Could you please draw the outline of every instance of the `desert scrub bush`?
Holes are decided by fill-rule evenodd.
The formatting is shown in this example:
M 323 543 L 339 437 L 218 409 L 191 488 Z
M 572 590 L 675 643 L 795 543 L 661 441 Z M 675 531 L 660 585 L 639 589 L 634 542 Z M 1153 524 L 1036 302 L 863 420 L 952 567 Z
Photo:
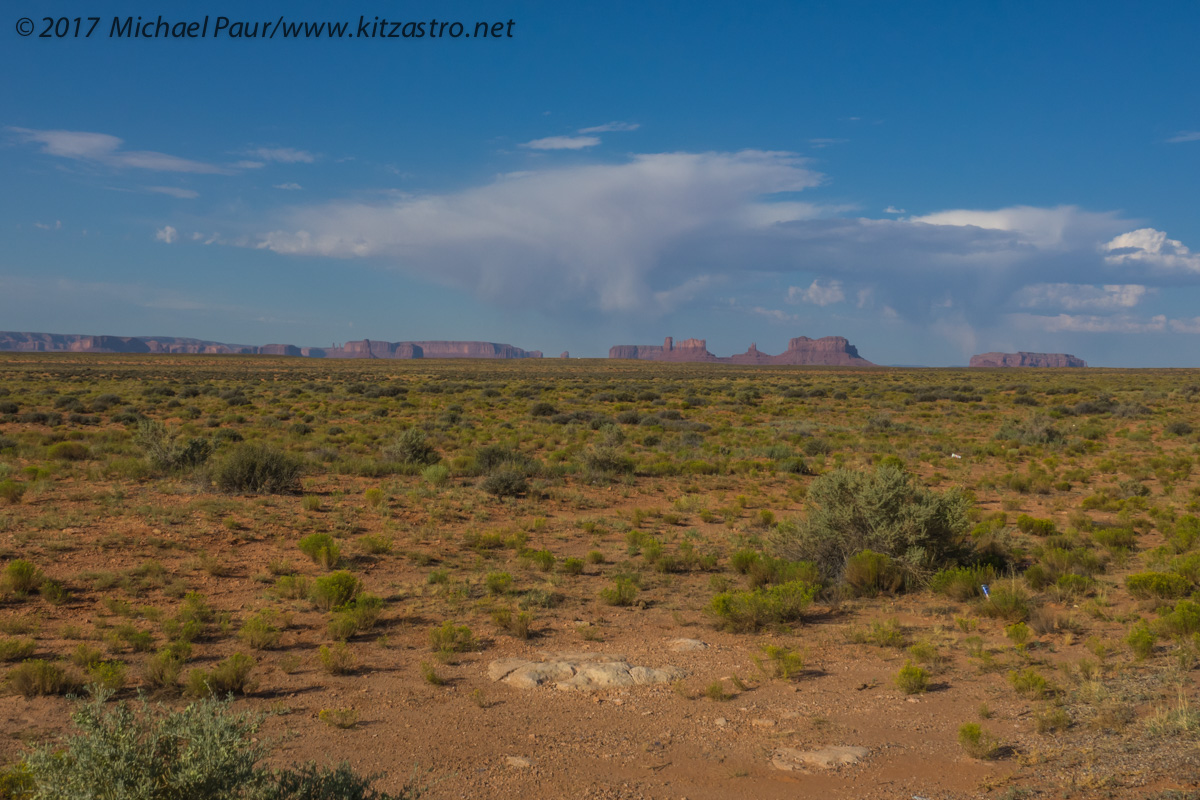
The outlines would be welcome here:
M 876 597 L 880 592 L 893 593 L 902 588 L 904 580 L 903 572 L 897 568 L 890 556 L 869 550 L 863 550 L 847 558 L 843 573 L 843 579 L 848 587 L 859 597 Z
M 530 563 L 542 572 L 549 572 L 553 567 L 556 562 L 556 558 L 549 550 L 544 549 L 535 551 L 527 551 L 524 556 Z
M 1190 593 L 1193 584 L 1186 577 L 1174 573 L 1152 572 L 1142 572 L 1129 575 L 1125 580 L 1126 587 L 1133 596 L 1142 599 L 1175 599 L 1183 597 Z
M 187 676 L 186 690 L 189 695 L 197 698 L 214 697 L 222 697 L 231 693 L 248 694 L 256 688 L 256 683 L 250 679 L 250 674 L 257 662 L 249 656 L 241 653 L 234 653 L 215 665 L 212 670 L 194 669 Z
M 254 614 L 245 621 L 239 630 L 238 635 L 242 642 L 252 649 L 259 650 L 269 650 L 277 647 L 282 637 L 283 622 L 279 613 L 271 609 L 265 609 Z
M 46 695 L 66 694 L 77 690 L 81 685 L 80 680 L 57 664 L 43 659 L 29 659 L 10 670 L 6 680 L 13 691 L 27 698 Z
M 989 565 L 952 567 L 938 571 L 929 581 L 929 587 L 933 592 L 944 595 L 958 601 L 966 601 L 982 596 L 981 586 L 990 584 L 996 577 L 995 569 Z
M 326 569 L 332 569 L 338 564 L 341 558 L 340 548 L 332 536 L 326 533 L 314 533 L 299 539 L 298 548 L 316 564 Z
M 447 621 L 440 626 L 430 631 L 430 642 L 431 648 L 437 655 L 440 660 L 448 661 L 452 659 L 455 654 L 470 652 L 477 648 L 478 644 L 470 628 L 464 625 L 455 625 L 452 621 Z
M 1019 530 L 1025 533 L 1038 536 L 1050 536 L 1057 532 L 1056 525 L 1052 520 L 1035 518 L 1028 515 L 1023 514 L 1018 516 L 1017 521 L 1017 526 Z
M 134 442 L 142 449 L 152 466 L 163 471 L 180 471 L 197 467 L 207 462 L 213 452 L 213 443 L 208 438 L 196 437 L 180 439 L 170 434 L 162 423 L 155 420 L 143 419 L 138 422 L 137 430 L 134 436 Z
M 503 466 L 496 469 L 486 476 L 480 483 L 480 489 L 496 497 L 515 497 L 523 495 L 527 492 L 529 487 L 527 474 L 524 470 L 511 466 Z
M 308 599 L 320 610 L 327 611 L 347 604 L 362 591 L 362 581 L 350 572 L 345 570 L 340 570 L 313 580 Z
M 493 572 L 487 574 L 485 578 L 485 585 L 489 594 L 494 595 L 500 595 L 505 594 L 512 590 L 514 582 L 513 577 L 507 572 Z
M 0 580 L 0 587 L 11 592 L 19 597 L 23 597 L 39 589 L 45 579 L 44 575 L 39 568 L 29 561 L 24 559 L 15 559 L 7 564 Z
M 400 433 L 382 449 L 382 455 L 385 461 L 415 467 L 427 466 L 435 464 L 440 460 L 440 456 L 430 443 L 424 431 L 418 428 L 408 428 Z
M 958 729 L 958 741 L 963 750 L 969 757 L 980 760 L 989 760 L 995 757 L 995 753 L 998 749 L 997 740 L 991 735 L 984 731 L 978 723 L 965 723 Z
M 929 678 L 928 672 L 921 667 L 914 664 L 910 661 L 906 661 L 905 665 L 898 672 L 895 679 L 896 686 L 906 695 L 916 694 L 925 692 L 928 688 Z
M 344 675 L 353 672 L 356 660 L 352 652 L 345 642 L 337 642 L 330 646 L 321 645 L 318 652 L 318 658 L 323 671 L 331 675 Z
M 267 494 L 299 494 L 303 464 L 300 459 L 286 452 L 262 444 L 246 443 L 237 446 L 223 459 L 218 463 L 213 473 L 213 479 L 220 490 L 228 493 Z
M 492 620 L 497 628 L 506 632 L 518 639 L 524 640 L 529 639 L 532 634 L 531 626 L 534 620 L 533 614 L 528 611 L 520 611 L 516 612 L 508 608 L 500 608 L 493 611 Z
M 372 555 L 385 555 L 392 552 L 394 545 L 393 537 L 383 534 L 364 534 L 358 538 L 357 542 L 365 554 Z
M 420 793 L 409 784 L 397 796 L 373 790 L 373 778 L 361 778 L 344 762 L 335 769 L 310 764 L 279 770 L 258 766 L 270 753 L 255 738 L 263 717 L 247 712 L 235 712 L 228 701 L 202 700 L 175 711 L 142 703 L 136 711 L 129 704 L 106 705 L 109 694 L 101 691 L 91 702 L 81 703 L 71 715 L 77 731 L 54 746 L 41 747 L 27 754 L 22 766 L 32 793 L 12 796 L 51 800 L 100 796 L 98 790 L 106 790 L 105 797 L 120 787 L 120 797 L 164 800 L 409 800 Z
M 907 629 L 895 618 L 883 621 L 877 620 L 871 622 L 866 628 L 851 629 L 847 634 L 849 641 L 861 644 L 871 644 L 881 647 L 903 648 L 907 646 L 909 640 Z
M 1138 621 L 1130 630 L 1123 639 L 1138 660 L 1144 660 L 1152 655 L 1157 641 L 1157 635 L 1145 621 Z
M 326 628 L 332 638 L 344 641 L 355 635 L 371 630 L 378 621 L 383 609 L 383 598 L 363 592 L 345 605 L 336 609 Z
M 298 599 L 307 598 L 311 590 L 309 579 L 301 575 L 284 574 L 280 576 L 276 581 L 272 590 L 275 595 L 283 599 Z
M 422 478 L 431 486 L 437 488 L 443 487 L 448 483 L 450 476 L 450 469 L 444 465 L 440 464 L 436 464 L 425 468 L 421 472 Z
M 55 443 L 47 450 L 47 455 L 51 460 L 68 461 L 80 461 L 88 459 L 91 455 L 90 449 L 81 442 L 69 441 Z
M 25 493 L 26 489 L 24 484 L 10 479 L 0 480 L 0 501 L 14 505 L 20 502 Z
M 0 642 L 0 662 L 20 661 L 31 657 L 36 649 L 36 642 L 32 639 L 2 638 Z
M 1160 618 L 1155 626 L 1156 630 L 1166 636 L 1177 637 L 1189 636 L 1200 632 L 1200 603 L 1185 599 L 1178 602 L 1172 611 L 1165 614 Z
M 1033 668 L 1031 667 L 1026 669 L 1010 671 L 1009 680 L 1017 694 L 1027 699 L 1037 700 L 1044 699 L 1054 692 L 1047 680 Z
M 173 691 L 177 690 L 183 668 L 192 648 L 186 643 L 176 643 L 160 650 L 159 652 L 147 659 L 142 668 L 142 676 L 145 683 L 152 689 Z
M 764 644 L 760 648 L 761 656 L 754 656 L 755 664 L 764 675 L 785 680 L 790 680 L 804 672 L 804 657 L 787 647 L 768 644 Z
M 639 592 L 639 587 L 633 579 L 623 576 L 615 578 L 613 586 L 601 590 L 600 599 L 606 604 L 612 606 L 631 606 L 635 601 Z
M 583 573 L 585 564 L 584 559 L 576 557 L 567 557 L 562 563 L 560 568 L 563 573 L 568 575 L 577 576 Z
M 88 686 L 111 691 L 118 691 L 126 685 L 127 665 L 120 661 L 100 661 L 90 666 L 86 671 Z
M 993 618 L 998 618 L 1013 622 L 1020 622 L 1028 619 L 1030 612 L 1030 597 L 1025 591 L 1016 586 L 1001 586 L 990 587 L 988 596 L 979 600 L 976 609 L 980 615 Z
M 777 554 L 794 561 L 813 561 L 823 576 L 841 581 L 850 558 L 865 549 L 890 556 L 898 569 L 921 577 L 957 558 L 970 525 L 967 514 L 971 503 L 965 494 L 955 489 L 941 494 L 917 485 L 913 477 L 892 466 L 882 466 L 869 473 L 836 468 L 812 481 L 807 491 L 808 513 L 801 519 L 784 521 L 777 526 L 772 541 Z
M 723 592 L 714 596 L 710 602 L 708 609 L 719 627 L 736 632 L 755 632 L 767 626 L 798 622 L 816 594 L 816 587 L 804 581 L 792 581 L 770 587 L 736 592 Z

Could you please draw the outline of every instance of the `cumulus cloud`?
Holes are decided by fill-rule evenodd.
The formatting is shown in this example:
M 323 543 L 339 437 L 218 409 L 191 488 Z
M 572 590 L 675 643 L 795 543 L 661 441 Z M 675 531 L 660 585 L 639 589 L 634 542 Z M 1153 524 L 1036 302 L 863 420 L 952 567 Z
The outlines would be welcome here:
M 1135 237 L 1137 226 L 1114 212 L 1087 211 L 1073 206 L 946 210 L 917 217 L 874 219 L 849 215 L 853 210 L 797 200 L 795 194 L 820 184 L 823 178 L 792 152 L 738 152 L 636 154 L 616 163 L 555 166 L 498 176 L 486 183 L 456 192 L 398 195 L 372 201 L 341 201 L 294 208 L 241 243 L 289 255 L 364 258 L 507 305 L 568 311 L 582 307 L 647 314 L 702 301 L 715 283 L 744 284 L 766 275 L 821 275 L 812 285 L 797 285 L 788 299 L 816 304 L 843 302 L 853 286 L 859 307 L 881 310 L 913 322 L 928 322 L 956 314 L 980 327 L 1006 311 L 999 300 L 1017 295 L 1018 306 L 1068 311 L 1121 311 L 1143 302 L 1155 286 L 1153 261 L 1196 259 L 1180 242 Z M 697 276 L 706 276 L 707 283 L 688 283 Z
M 295 191 L 302 190 L 303 187 L 297 183 L 291 182 L 287 183 L 277 184 L 273 188 L 289 191 Z
M 19 136 L 23 141 L 41 144 L 43 153 L 59 157 L 100 164 L 113 168 L 131 168 L 170 172 L 227 174 L 227 169 L 213 165 L 152 151 L 123 150 L 124 141 L 118 137 L 101 133 L 58 130 L 37 130 L 11 127 L 7 129 Z
M 1137 306 L 1147 294 L 1147 287 L 1139 284 L 1111 284 L 1100 286 L 1060 283 L 1042 283 L 1025 286 L 1013 296 L 1019 306 L 1026 308 L 1060 308 L 1068 311 L 1089 310 L 1115 310 Z
M 315 163 L 316 157 L 308 151 L 291 148 L 277 147 L 275 148 L 256 148 L 245 151 L 244 154 L 258 161 L 265 162 L 292 163 Z
M 148 186 L 144 187 L 145 191 L 152 193 L 165 195 L 181 199 L 196 199 L 199 195 L 197 191 L 175 187 L 159 186 Z
M 172 226 L 168 225 L 156 231 L 155 240 L 170 244 L 174 243 L 178 238 L 178 231 Z
M 796 286 L 789 287 L 787 297 L 788 301 L 794 303 L 806 303 L 824 307 L 835 303 L 839 303 L 845 300 L 845 295 L 840 281 L 833 280 L 824 285 L 815 279 L 810 286 L 804 289 Z
M 894 207 L 896 206 L 889 205 L 884 209 L 884 213 L 889 214 L 898 215 L 906 213 L 905 209 Z
M 578 133 L 583 134 L 587 134 L 611 132 L 629 132 L 634 131 L 640 128 L 640 124 L 614 121 L 601 125 L 578 129 Z
M 601 140 L 595 136 L 553 136 L 534 140 L 520 144 L 521 147 L 538 150 L 580 150 L 600 144 Z
M 1181 241 L 1167 238 L 1166 233 L 1152 228 L 1142 228 L 1119 235 L 1103 245 L 1103 250 L 1109 254 L 1105 258 L 1107 264 L 1145 266 L 1157 271 L 1200 273 L 1200 254 L 1191 252 Z

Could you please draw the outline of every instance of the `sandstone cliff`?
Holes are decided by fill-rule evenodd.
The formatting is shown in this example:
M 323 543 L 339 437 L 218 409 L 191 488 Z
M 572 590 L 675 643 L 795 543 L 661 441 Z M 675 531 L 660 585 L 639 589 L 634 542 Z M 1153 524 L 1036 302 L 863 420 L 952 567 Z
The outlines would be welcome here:
M 1007 353 L 993 352 L 972 356 L 969 363 L 969 367 L 1025 367 L 1066 368 L 1087 367 L 1086 361 L 1072 355 L 1057 353 L 1033 353 L 1029 352 Z
M 388 359 L 445 358 L 483 358 L 496 359 L 541 358 L 541 351 L 527 351 L 510 345 L 487 342 L 428 341 L 424 342 L 387 342 L 368 340 L 349 342 L 341 347 L 320 348 L 278 344 L 258 346 L 228 344 L 176 337 L 127 337 L 15 332 L 0 332 L 0 350 L 9 351 L 43 352 L 150 353 L 177 354 L 253 354 L 318 358 L 365 358 Z
M 786 352 L 778 355 L 771 355 L 758 350 L 755 343 L 744 353 L 728 357 L 718 357 L 707 351 L 705 339 L 688 339 L 676 344 L 671 337 L 667 337 L 663 345 L 620 345 L 610 348 L 609 358 L 618 358 L 659 361 L 732 363 L 737 364 L 865 366 L 875 366 L 858 354 L 857 348 L 842 337 L 824 337 L 815 340 L 808 337 L 791 338 Z

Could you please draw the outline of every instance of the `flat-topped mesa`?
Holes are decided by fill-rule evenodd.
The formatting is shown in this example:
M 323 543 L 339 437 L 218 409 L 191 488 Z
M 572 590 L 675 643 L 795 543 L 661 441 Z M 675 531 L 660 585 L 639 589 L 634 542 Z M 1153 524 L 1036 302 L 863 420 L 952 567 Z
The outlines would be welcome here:
M 270 344 L 262 346 L 228 344 L 176 337 L 130 337 L 14 332 L 0 332 L 0 351 L 153 354 L 234 354 L 292 356 L 315 358 L 361 358 L 384 359 L 456 358 L 517 359 L 542 357 L 542 351 L 529 351 L 507 344 L 471 341 L 386 342 L 366 339 L 328 348 L 300 347 L 288 344 Z
M 1027 367 L 1050 368 L 1082 368 L 1087 366 L 1085 361 L 1072 355 L 1059 353 L 1035 353 L 1022 351 L 1017 353 L 1005 353 L 993 352 L 972 356 L 969 363 L 969 367 Z
M 844 338 L 837 336 L 825 337 L 815 340 L 804 336 L 791 339 L 787 351 L 778 355 L 771 355 L 758 350 L 755 343 L 744 353 L 728 357 L 717 357 L 707 351 L 705 339 L 688 339 L 676 345 L 671 337 L 667 337 L 663 346 L 620 345 L 610 348 L 609 358 L 617 358 L 660 361 L 704 361 L 739 364 L 784 365 L 876 366 L 860 356 L 856 348 Z

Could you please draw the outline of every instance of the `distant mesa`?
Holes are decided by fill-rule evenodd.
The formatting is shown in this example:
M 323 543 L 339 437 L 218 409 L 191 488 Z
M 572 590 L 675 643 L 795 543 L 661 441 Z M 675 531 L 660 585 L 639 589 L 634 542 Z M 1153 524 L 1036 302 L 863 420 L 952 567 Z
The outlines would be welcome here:
M 876 365 L 862 358 L 855 347 L 842 337 L 832 336 L 815 339 L 801 336 L 790 340 L 786 351 L 778 355 L 770 355 L 759 351 L 754 343 L 745 353 L 726 357 L 719 357 L 707 351 L 705 339 L 687 339 L 677 343 L 670 337 L 666 337 L 663 345 L 618 345 L 610 348 L 609 358 L 680 362 L 704 362 L 758 365 L 810 365 L 867 367 Z
M 500 359 L 542 358 L 542 351 L 528 351 L 506 344 L 471 341 L 386 342 L 370 340 L 355 341 L 327 348 L 303 347 L 287 344 L 271 344 L 260 346 L 231 344 L 176 337 L 130 337 L 12 332 L 0 332 L 0 351 L 155 354 L 232 354 L 290 356 L 320 358 L 416 359 L 425 358 L 475 358 Z
M 567 359 L 571 356 L 569 356 L 569 351 L 564 351 L 560 354 L 559 358 L 563 359 Z
M 1029 367 L 1052 368 L 1082 368 L 1087 366 L 1085 361 L 1072 355 L 1057 353 L 1035 353 L 1029 352 L 1007 353 L 993 352 L 972 356 L 969 363 L 969 367 Z

